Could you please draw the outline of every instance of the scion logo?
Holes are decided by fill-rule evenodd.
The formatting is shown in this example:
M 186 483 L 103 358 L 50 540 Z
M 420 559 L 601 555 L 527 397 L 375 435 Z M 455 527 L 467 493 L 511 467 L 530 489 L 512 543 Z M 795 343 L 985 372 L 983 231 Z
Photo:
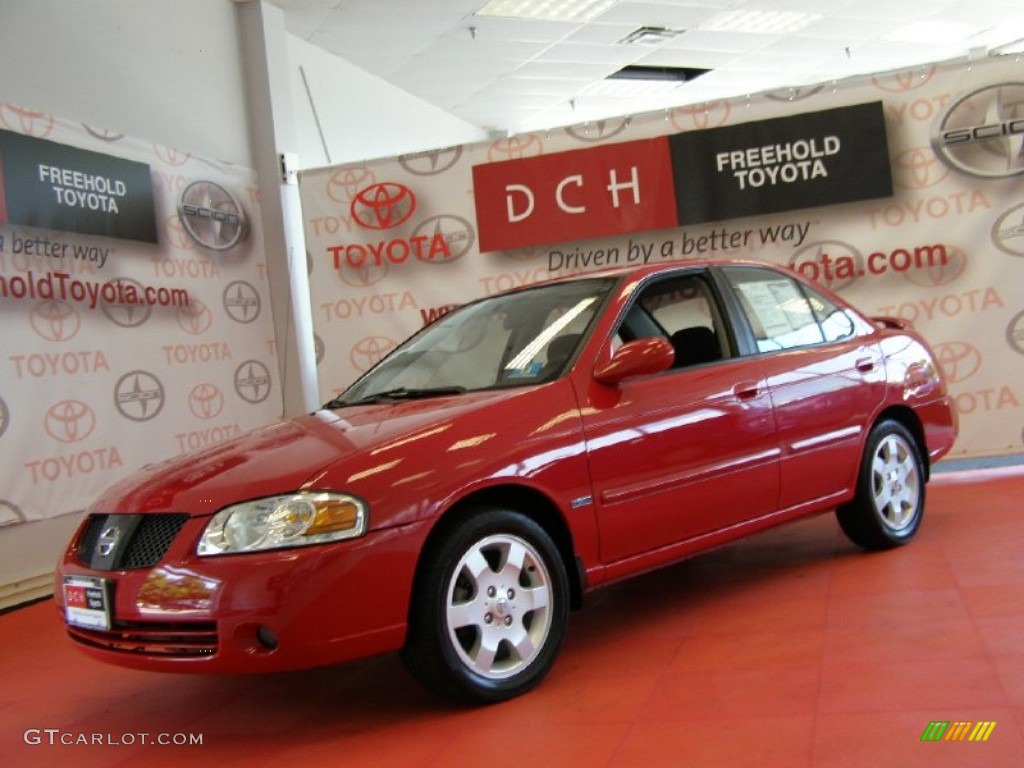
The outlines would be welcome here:
M 209 420 L 218 416 L 224 408 L 224 395 L 218 387 L 209 383 L 202 383 L 193 387 L 188 396 L 188 406 L 192 414 L 197 418 L 204 420 Z
M 408 154 L 399 156 L 398 161 L 407 172 L 417 176 L 432 176 L 442 174 L 457 164 L 461 158 L 463 151 L 462 145 L 437 150 Z
M 931 139 L 932 147 L 941 160 L 957 171 L 977 178 L 998 179 L 1024 174 L 1024 84 L 1014 83 L 989 86 L 973 92 L 956 101 L 933 127 Z
M 995 223 L 992 230 L 992 239 L 997 248 L 1010 255 L 1018 257 L 1024 256 L 1024 204 L 1020 204 L 1002 214 Z
M 0 437 L 2 437 L 7 430 L 10 422 L 9 419 L 10 413 L 5 401 L 0 397 Z
M 255 360 L 248 360 L 239 365 L 234 374 L 234 384 L 236 392 L 242 400 L 252 404 L 257 404 L 266 400 L 273 386 L 269 369 L 262 362 Z
M 28 110 L 9 103 L 1 103 L 0 108 L 0 124 L 12 131 L 37 138 L 44 138 L 50 134 L 54 127 L 55 121 L 53 116 L 42 112 Z
M 94 128 L 82 122 L 82 127 L 90 134 L 94 137 L 102 141 L 109 142 L 115 142 L 123 139 L 125 135 L 104 129 Z
M 95 554 L 102 558 L 107 558 L 112 554 L 121 538 L 121 528 L 117 525 L 109 525 L 104 528 L 97 539 L 95 547 Z
M 365 372 L 375 365 L 387 354 L 397 346 L 397 342 L 387 337 L 381 336 L 369 336 L 357 342 L 352 348 L 349 355 L 350 364 L 359 372 Z
M 379 263 L 366 259 L 356 267 L 346 264 L 344 269 L 339 268 L 335 270 L 344 282 L 353 287 L 361 288 L 371 286 L 381 281 L 389 274 L 390 262 L 383 260 Z
M 214 181 L 193 181 L 182 191 L 178 207 L 178 214 L 188 235 L 200 245 L 210 250 L 223 251 L 232 249 L 248 236 L 248 226 L 245 214 L 239 203 L 229 190 Z
M 439 234 L 447 244 L 448 255 L 442 259 L 425 259 L 428 264 L 448 263 L 458 260 L 468 253 L 474 247 L 476 240 L 475 230 L 468 220 L 454 215 L 440 215 L 429 218 L 416 227 L 413 237 L 422 236 L 433 242 Z
M 316 365 L 319 366 L 322 362 L 325 356 L 325 345 L 323 339 L 319 335 L 314 333 L 314 344 Z M 2 431 L 0 431 L 0 435 L 2 435 Z
M 941 164 L 929 148 L 921 147 L 905 151 L 893 157 L 894 182 L 900 187 L 908 189 L 924 189 L 935 185 L 945 180 L 950 174 L 949 168 Z
M 194 300 L 187 306 L 179 307 L 177 311 L 177 320 L 180 327 L 188 334 L 193 336 L 203 334 L 213 325 L 213 313 L 206 304 L 198 300 Z
M 0 499 L 0 527 L 26 522 L 24 514 L 18 506 L 7 500 Z
M 912 269 L 902 273 L 909 282 L 924 287 L 936 287 L 948 285 L 956 281 L 967 269 L 967 257 L 965 252 L 960 248 L 953 246 L 945 246 L 946 260 L 938 260 L 919 269 Z
M 1007 342 L 1012 349 L 1020 354 L 1024 355 L 1024 310 L 1015 316 L 1010 322 L 1007 328 L 1006 334 Z
M 936 65 L 931 65 L 930 67 L 908 70 L 882 76 L 876 76 L 872 78 L 873 84 L 881 90 L 892 93 L 904 93 L 922 87 L 929 82 L 935 74 L 937 69 Z
M 630 118 L 617 118 L 606 120 L 599 120 L 581 125 L 570 126 L 565 129 L 566 134 L 577 141 L 590 143 L 602 141 L 616 136 L 624 131 L 630 124 Z
M 326 192 L 329 197 L 336 202 L 348 206 L 358 193 L 360 189 L 373 185 L 377 179 L 371 170 L 364 168 L 346 168 L 334 171 L 328 178 L 326 185 Z
M 165 391 L 161 381 L 151 373 L 139 369 L 126 374 L 119 379 L 114 389 L 114 402 L 117 409 L 125 419 L 140 422 L 151 420 L 161 412 L 165 402 Z
M 33 329 L 39 337 L 52 342 L 61 342 L 69 340 L 77 334 L 81 327 L 81 319 L 77 310 L 70 303 L 54 300 L 45 300 L 38 303 L 33 309 L 30 315 L 30 322 Z
M 152 312 L 152 306 L 148 304 L 139 305 L 135 304 L 117 304 L 103 301 L 99 306 L 108 319 L 116 325 L 123 327 L 138 327 L 148 320 Z M 129 278 L 116 278 L 108 282 L 115 285 L 120 284 L 125 287 L 123 291 L 127 291 L 127 286 L 132 286 L 138 296 L 145 295 L 143 286 L 136 280 Z M 101 295 L 106 294 L 106 291 L 101 291 Z
M 544 153 L 544 143 L 537 134 L 522 134 L 501 139 L 492 143 L 488 150 L 488 162 L 494 162 L 540 156 Z
M 366 188 L 357 193 L 351 204 L 351 216 L 362 228 L 374 230 L 385 230 L 395 228 L 409 219 L 416 209 L 416 197 L 409 188 L 395 182 L 382 182 Z
M 671 124 L 679 131 L 720 127 L 728 123 L 731 113 L 731 105 L 724 101 L 707 102 L 703 105 L 695 105 L 673 109 L 670 115 Z
M 791 102 L 804 100 L 813 97 L 822 91 L 823 85 L 808 87 L 792 87 L 765 93 L 766 98 L 776 101 Z
M 261 307 L 261 299 L 259 293 L 252 285 L 244 281 L 233 281 L 226 286 L 223 295 L 223 305 L 226 312 L 231 319 L 239 323 L 246 324 L 253 322 L 260 315 Z
M 962 382 L 974 375 L 981 367 L 982 359 L 980 352 L 972 345 L 964 342 L 952 341 L 939 344 L 935 346 L 935 353 L 947 380 L 951 384 Z
M 67 399 L 54 404 L 47 411 L 44 417 L 44 428 L 48 435 L 55 440 L 62 443 L 75 443 L 84 440 L 94 431 L 96 424 L 96 417 L 92 408 L 80 400 Z

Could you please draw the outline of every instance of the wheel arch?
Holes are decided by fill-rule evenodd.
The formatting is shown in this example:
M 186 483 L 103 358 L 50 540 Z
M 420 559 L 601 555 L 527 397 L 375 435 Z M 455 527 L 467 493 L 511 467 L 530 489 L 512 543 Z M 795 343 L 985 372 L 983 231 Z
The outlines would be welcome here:
M 910 407 L 899 405 L 893 405 L 883 410 L 875 420 L 872 429 L 880 423 L 886 420 L 892 420 L 901 424 L 909 431 L 916 441 L 920 460 L 924 470 L 924 479 L 926 483 L 930 478 L 930 462 L 928 449 L 923 426 L 918 416 Z
M 582 565 L 576 558 L 572 535 L 565 519 L 555 502 L 540 490 L 511 482 L 478 489 L 457 500 L 440 515 L 430 531 L 418 557 L 414 578 L 417 583 L 424 575 L 426 555 L 441 541 L 456 524 L 477 509 L 488 507 L 498 507 L 518 512 L 531 519 L 543 528 L 553 540 L 564 563 L 568 578 L 570 593 L 570 608 L 577 609 L 582 606 L 585 581 Z

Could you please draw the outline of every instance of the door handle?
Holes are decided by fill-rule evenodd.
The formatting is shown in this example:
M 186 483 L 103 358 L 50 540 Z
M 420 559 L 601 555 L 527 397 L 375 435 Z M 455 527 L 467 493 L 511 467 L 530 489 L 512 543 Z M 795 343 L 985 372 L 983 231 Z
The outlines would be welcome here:
M 756 398 L 760 391 L 760 383 L 756 381 L 742 381 L 733 386 L 733 393 L 738 399 L 745 400 Z
M 875 359 L 870 357 L 857 358 L 855 365 L 856 369 L 861 372 L 866 373 L 874 370 L 876 363 Z

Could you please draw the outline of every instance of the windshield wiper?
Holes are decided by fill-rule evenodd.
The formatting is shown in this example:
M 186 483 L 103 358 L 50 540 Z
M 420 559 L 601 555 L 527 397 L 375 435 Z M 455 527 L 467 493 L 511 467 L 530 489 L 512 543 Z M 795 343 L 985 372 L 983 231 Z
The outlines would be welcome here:
M 344 394 L 338 397 L 324 405 L 325 410 L 351 405 L 374 403 L 379 403 L 463 394 L 467 389 L 463 386 L 446 386 L 431 388 L 411 388 L 401 387 L 372 394 L 351 402 L 344 399 Z

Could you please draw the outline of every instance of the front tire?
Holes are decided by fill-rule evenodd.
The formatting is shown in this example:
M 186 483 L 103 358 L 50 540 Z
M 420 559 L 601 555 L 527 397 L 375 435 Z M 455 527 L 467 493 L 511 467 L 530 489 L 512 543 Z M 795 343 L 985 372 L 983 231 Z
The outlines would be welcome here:
M 923 516 L 925 496 L 925 479 L 920 449 L 916 440 L 906 427 L 894 420 L 885 420 L 875 426 L 868 437 L 859 473 L 856 494 L 853 500 L 837 510 L 837 517 L 843 531 L 853 543 L 870 550 L 890 549 L 908 543 L 917 531 Z
M 564 563 L 550 535 L 532 519 L 511 510 L 488 508 L 472 512 L 449 529 L 438 542 L 426 552 L 412 597 L 408 636 L 402 655 L 409 670 L 428 688 L 468 704 L 498 703 L 525 693 L 537 685 L 549 671 L 562 645 L 568 618 L 568 582 Z

